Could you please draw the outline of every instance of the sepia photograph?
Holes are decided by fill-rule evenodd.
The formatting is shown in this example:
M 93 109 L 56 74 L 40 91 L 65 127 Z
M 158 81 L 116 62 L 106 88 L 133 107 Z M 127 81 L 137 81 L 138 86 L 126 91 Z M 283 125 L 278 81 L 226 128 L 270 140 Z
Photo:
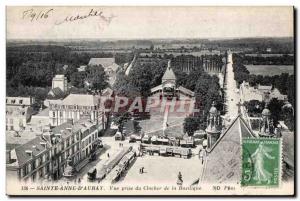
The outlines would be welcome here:
M 6 64 L 5 147 L 6 195 L 11 196 L 226 196 L 295 196 L 295 157 L 296 153 L 295 122 L 296 93 L 294 7 L 290 6 L 90 6 L 28 6 L 6 6 Z

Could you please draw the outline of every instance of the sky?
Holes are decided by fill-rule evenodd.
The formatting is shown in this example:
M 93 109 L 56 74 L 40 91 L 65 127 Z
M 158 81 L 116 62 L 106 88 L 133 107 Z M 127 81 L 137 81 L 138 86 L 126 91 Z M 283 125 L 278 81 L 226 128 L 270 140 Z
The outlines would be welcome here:
M 6 27 L 7 39 L 79 39 L 84 38 L 103 39 L 107 38 L 112 39 L 178 38 L 232 38 L 255 37 L 293 37 L 293 7 L 7 7 L 6 12 Z M 87 16 L 90 12 L 99 16 L 90 16 L 83 19 L 72 21 L 78 14 L 80 17 Z M 68 21 L 64 21 L 67 17 Z

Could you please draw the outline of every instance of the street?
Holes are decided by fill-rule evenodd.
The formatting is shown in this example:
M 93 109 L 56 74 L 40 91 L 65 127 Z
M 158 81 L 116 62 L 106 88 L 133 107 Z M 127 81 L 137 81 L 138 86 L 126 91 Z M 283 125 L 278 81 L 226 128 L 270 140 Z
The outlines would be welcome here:
M 227 124 L 231 124 L 230 123 L 238 114 L 238 109 L 237 104 L 238 104 L 240 99 L 239 94 L 237 91 L 236 82 L 234 79 L 233 65 L 232 58 L 232 53 L 229 53 L 228 56 L 227 70 L 225 84 L 225 104 L 227 108 L 226 110 L 226 114 Z

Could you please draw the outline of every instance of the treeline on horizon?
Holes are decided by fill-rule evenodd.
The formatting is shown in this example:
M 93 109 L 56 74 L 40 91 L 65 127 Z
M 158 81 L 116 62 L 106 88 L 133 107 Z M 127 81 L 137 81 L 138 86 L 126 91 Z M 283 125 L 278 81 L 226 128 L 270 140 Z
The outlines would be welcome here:
M 266 56 L 268 57 L 260 56 L 251 56 L 239 54 L 240 57 L 242 57 L 243 64 L 246 65 L 252 64 L 253 65 L 294 65 L 294 56 L 292 55 L 282 54 L 282 56 Z
M 271 48 L 273 53 L 280 53 L 285 54 L 294 53 L 294 37 L 281 37 L 277 38 L 267 37 L 259 37 L 255 38 L 243 38 L 223 39 L 219 38 L 213 39 L 199 39 L 195 38 L 187 39 L 174 38 L 166 39 L 109 39 L 77 39 L 45 40 L 9 40 L 6 45 L 9 47 L 29 45 L 44 45 L 66 46 L 72 49 L 81 48 L 94 48 L 103 49 L 107 48 L 114 49 L 131 49 L 134 47 L 138 49 L 141 47 L 143 48 L 160 45 L 178 44 L 183 46 L 188 45 L 190 46 L 194 44 L 197 45 L 201 44 L 210 49 L 218 48 L 225 49 L 237 48 L 239 49 L 243 48 L 248 49 L 248 48 L 252 49 L 252 53 L 267 53 L 266 50 L 267 48 Z

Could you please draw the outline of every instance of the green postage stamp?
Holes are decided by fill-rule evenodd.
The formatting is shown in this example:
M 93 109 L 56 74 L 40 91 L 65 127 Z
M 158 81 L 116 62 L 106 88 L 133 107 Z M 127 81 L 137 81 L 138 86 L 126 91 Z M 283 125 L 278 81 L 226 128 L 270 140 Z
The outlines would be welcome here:
M 243 139 L 242 148 L 243 146 L 242 153 L 242 180 L 241 182 L 242 186 L 278 186 L 280 181 L 281 161 L 281 143 L 280 139 L 271 138 L 249 139 Z

